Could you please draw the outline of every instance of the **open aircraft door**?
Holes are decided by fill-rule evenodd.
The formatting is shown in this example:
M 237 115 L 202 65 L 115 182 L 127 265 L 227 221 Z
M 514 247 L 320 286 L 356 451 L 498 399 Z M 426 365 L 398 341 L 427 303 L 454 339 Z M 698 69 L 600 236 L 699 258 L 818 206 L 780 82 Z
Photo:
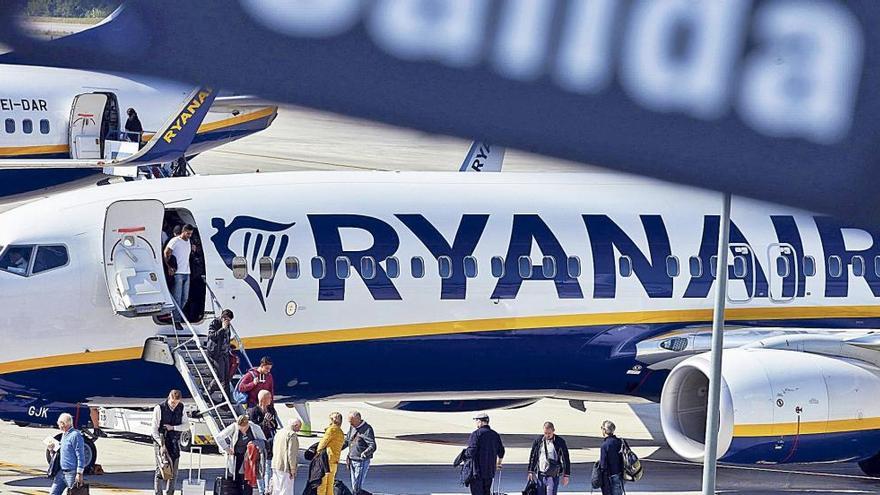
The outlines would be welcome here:
M 104 112 L 108 99 L 107 94 L 95 93 L 77 95 L 74 99 L 69 122 L 69 142 L 71 158 L 76 159 L 102 159 L 102 153 L 101 145 Z
M 103 239 L 103 262 L 110 299 L 115 313 L 129 317 L 154 315 L 164 311 L 172 306 L 171 296 L 165 282 L 161 241 L 161 228 L 165 211 L 164 204 L 157 200 L 123 200 L 112 203 L 106 211 Z

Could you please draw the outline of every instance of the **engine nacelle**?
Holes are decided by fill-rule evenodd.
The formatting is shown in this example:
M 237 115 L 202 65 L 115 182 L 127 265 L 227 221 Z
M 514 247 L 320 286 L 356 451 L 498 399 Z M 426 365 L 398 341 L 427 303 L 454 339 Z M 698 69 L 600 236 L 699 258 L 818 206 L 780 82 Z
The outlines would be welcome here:
M 731 349 L 724 351 L 722 376 L 718 455 L 720 460 L 737 463 L 782 463 L 848 461 L 869 458 L 880 451 L 880 370 L 861 362 L 794 351 L 763 349 Z M 701 461 L 704 455 L 709 376 L 711 368 L 709 352 L 686 359 L 673 368 L 664 385 L 661 397 L 661 424 L 668 444 L 679 455 L 691 461 Z

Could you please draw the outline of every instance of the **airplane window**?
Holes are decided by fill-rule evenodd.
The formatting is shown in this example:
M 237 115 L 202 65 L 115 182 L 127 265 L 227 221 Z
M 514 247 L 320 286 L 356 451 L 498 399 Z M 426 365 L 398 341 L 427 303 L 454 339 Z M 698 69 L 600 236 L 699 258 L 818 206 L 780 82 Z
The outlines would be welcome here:
M 670 277 L 675 277 L 679 276 L 680 272 L 679 259 L 675 256 L 669 255 L 666 259 L 666 263 L 667 275 Z
M 542 260 L 542 274 L 545 279 L 550 279 L 555 278 L 556 274 L 556 263 L 555 259 L 551 256 L 544 256 Z
M 43 134 L 49 134 L 50 130 L 50 124 L 49 120 L 45 119 L 41 119 L 40 122 L 40 132 Z
M 743 278 L 746 276 L 748 267 L 746 257 L 741 255 L 735 255 L 733 261 L 733 265 L 734 277 L 739 278 Z
M 628 277 L 632 275 L 632 264 L 631 260 L 628 256 L 624 255 L 619 258 L 619 270 L 622 277 Z
M 700 277 L 702 274 L 702 263 L 700 258 L 692 255 L 689 259 L 689 269 L 691 277 Z
M 31 134 L 33 131 L 33 124 L 32 120 L 28 119 L 24 119 L 22 123 L 22 129 L 25 134 Z
M 247 266 L 247 262 L 245 258 L 240 256 L 235 256 L 232 261 L 232 265 L 233 277 L 236 279 L 244 279 L 248 276 Z
M 491 272 L 493 277 L 498 278 L 502 278 L 504 275 L 504 261 L 503 257 L 499 256 L 495 256 L 491 258 Z
M 815 259 L 811 256 L 806 256 L 803 260 L 803 268 L 805 276 L 814 276 L 816 273 L 816 268 Z M 876 260 L 875 263 L 876 266 Z
M 880 256 L 876 256 L 874 259 L 875 268 L 874 266 L 875 274 L 879 276 L 880 276 Z
M 570 256 L 567 261 L 567 265 L 568 273 L 569 277 L 574 278 L 578 278 L 581 274 L 581 265 L 580 258 L 576 256 Z
M 439 274 L 442 279 L 446 279 L 451 278 L 452 274 L 452 259 L 448 256 L 441 256 L 437 259 L 438 261 L 438 268 Z
M 711 255 L 709 261 L 709 266 L 710 274 L 713 278 L 717 276 L 717 269 L 718 259 L 717 255 Z
M 259 262 L 260 278 L 263 280 L 271 280 L 274 276 L 273 260 L 269 257 L 260 257 Z
M 322 257 L 316 256 L 311 259 L 311 269 L 313 278 L 318 279 L 322 279 L 326 276 L 325 269 L 325 262 Z
M 518 271 L 521 278 L 525 279 L 531 277 L 532 273 L 533 266 L 531 260 L 529 256 L 520 256 L 518 260 Z
M 475 257 L 471 256 L 467 256 L 463 259 L 464 271 L 466 278 L 475 278 L 477 275 L 477 261 Z
M 5 127 L 6 133 L 10 134 L 15 133 L 15 121 L 12 119 L 6 119 L 5 122 Z
M 398 258 L 392 256 L 385 259 L 386 267 L 386 273 L 389 278 L 395 278 L 399 277 L 400 273 L 400 264 Z
M 424 277 L 425 268 L 424 267 L 424 260 L 420 257 L 413 257 L 411 260 L 411 273 L 413 278 L 420 278 Z
M 22 276 L 27 276 L 33 250 L 33 246 L 9 246 L 0 259 L 0 270 Z
M 788 276 L 790 272 L 789 262 L 788 258 L 782 256 L 778 256 L 776 260 L 776 267 L 777 275 L 783 278 Z
M 838 256 L 835 255 L 828 258 L 828 272 L 831 277 L 837 277 L 841 276 L 842 272 L 842 259 Z
M 851 262 L 852 270 L 854 276 L 864 276 L 865 270 L 865 264 L 864 259 L 861 255 L 857 255 L 852 257 Z
M 68 263 L 68 253 L 65 246 L 55 245 L 57 246 L 38 246 L 32 271 L 33 275 L 39 273 L 64 266 Z
M 300 274 L 300 265 L 299 261 L 297 257 L 286 257 L 285 264 L 286 274 L 289 279 L 295 279 L 299 278 Z
M 337 277 L 341 279 L 345 279 L 349 278 L 351 265 L 349 259 L 346 257 L 341 256 L 336 258 L 336 271 Z
M 365 279 L 373 279 L 376 274 L 376 263 L 374 258 L 369 256 L 365 256 L 361 258 L 361 276 Z

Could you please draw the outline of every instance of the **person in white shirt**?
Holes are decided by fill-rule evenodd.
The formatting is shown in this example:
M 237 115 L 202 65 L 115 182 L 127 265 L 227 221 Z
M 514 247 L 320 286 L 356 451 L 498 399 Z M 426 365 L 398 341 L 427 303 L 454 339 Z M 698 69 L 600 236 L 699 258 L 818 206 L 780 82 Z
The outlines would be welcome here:
M 155 495 L 162 495 L 162 487 L 163 481 L 162 470 L 163 464 L 170 465 L 171 473 L 170 479 L 165 480 L 165 494 L 170 495 L 174 494 L 179 465 L 180 451 L 179 441 L 181 433 L 190 430 L 190 423 L 181 400 L 181 392 L 177 390 L 170 390 L 167 400 L 154 407 L 151 425 L 157 463 L 157 467 L 155 475 L 154 488 Z
M 175 309 L 175 313 L 179 319 L 189 297 L 190 277 L 190 257 L 193 248 L 190 241 L 195 227 L 189 224 L 183 226 L 179 235 L 172 238 L 165 247 L 164 256 L 166 263 L 174 256 L 176 263 L 176 268 L 173 272 L 171 294 L 179 309 Z

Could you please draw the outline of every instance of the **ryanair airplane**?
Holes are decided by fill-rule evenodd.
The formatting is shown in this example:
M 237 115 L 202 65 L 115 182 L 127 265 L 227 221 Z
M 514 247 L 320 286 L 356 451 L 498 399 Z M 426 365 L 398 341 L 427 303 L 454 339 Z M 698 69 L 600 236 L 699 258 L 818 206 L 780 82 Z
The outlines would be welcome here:
M 101 172 L 101 168 L 79 166 L 78 162 L 92 160 L 111 160 L 121 154 L 130 154 L 138 150 L 138 144 L 146 143 L 187 96 L 193 87 L 145 77 L 92 72 L 72 69 L 11 65 L 0 65 L 0 192 L 0 197 L 25 193 L 93 176 Z M 249 97 L 226 96 L 217 98 L 185 154 L 189 157 L 267 128 L 277 115 L 277 107 Z M 128 108 L 134 109 L 144 129 L 144 133 L 125 132 Z M 16 169 L 8 165 L 16 161 Z
M 0 338 L 11 345 L 0 346 L 0 418 L 48 424 L 62 411 L 75 412 L 80 424 L 87 420 L 82 405 L 159 401 L 170 388 L 193 388 L 192 380 L 156 354 L 152 343 L 170 341 L 177 331 L 166 316 L 173 305 L 163 268 L 163 228 L 186 222 L 195 226 L 191 297 L 185 311 L 195 333 L 203 335 L 220 308 L 232 308 L 244 348 L 254 357 L 271 356 L 277 400 L 296 403 L 327 398 L 357 398 L 412 410 L 517 406 L 545 397 L 574 400 L 659 400 L 664 434 L 672 449 L 686 459 L 698 460 L 703 456 L 709 364 L 708 352 L 721 195 L 623 175 L 523 173 L 290 172 L 120 183 L 48 197 L 0 214 Z M 743 463 L 860 461 L 864 471 L 877 475 L 880 446 L 880 340 L 875 333 L 880 320 L 880 232 L 859 229 L 835 219 L 785 207 L 737 198 L 733 202 L 719 453 L 724 461 Z

